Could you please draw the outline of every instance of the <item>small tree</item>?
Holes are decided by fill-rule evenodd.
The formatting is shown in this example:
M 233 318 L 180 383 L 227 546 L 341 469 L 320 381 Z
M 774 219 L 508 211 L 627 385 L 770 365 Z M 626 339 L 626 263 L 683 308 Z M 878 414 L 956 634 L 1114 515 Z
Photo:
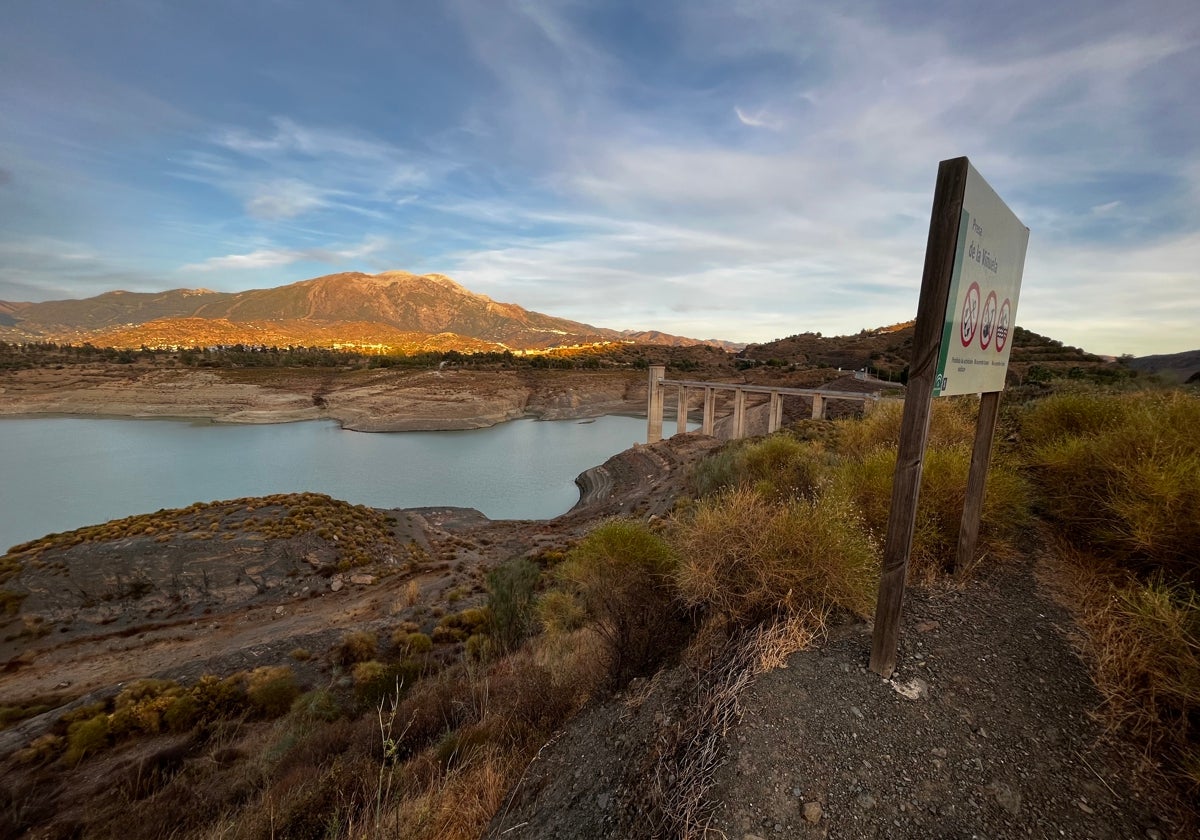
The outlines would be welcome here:
M 528 634 L 535 592 L 540 576 L 540 571 L 536 564 L 526 558 L 515 558 L 488 572 L 487 583 L 489 591 L 490 629 L 494 641 L 504 650 L 511 650 Z
M 675 555 L 668 544 L 640 521 L 615 519 L 596 527 L 572 552 L 555 573 L 574 595 L 604 642 L 610 659 L 612 677 L 618 685 L 650 671 L 672 647 L 678 635 L 679 612 L 671 577 L 677 563 Z

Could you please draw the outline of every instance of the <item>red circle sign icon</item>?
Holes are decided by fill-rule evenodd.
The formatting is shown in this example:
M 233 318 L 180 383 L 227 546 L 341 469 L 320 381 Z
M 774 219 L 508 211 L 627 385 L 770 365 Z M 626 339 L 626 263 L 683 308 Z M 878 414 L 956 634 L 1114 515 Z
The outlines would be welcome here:
M 980 343 L 982 349 L 987 349 L 994 335 L 996 324 L 998 308 L 997 295 L 993 290 L 989 294 L 983 307 L 981 318 Z
M 972 282 L 968 290 L 962 306 L 960 329 L 960 340 L 963 347 L 968 347 L 973 340 L 979 325 L 980 315 L 981 290 L 978 283 Z
M 995 331 L 995 348 L 997 352 L 1002 352 L 1007 344 L 1010 331 L 1011 309 L 1010 300 L 1006 299 L 1000 307 L 998 319 Z

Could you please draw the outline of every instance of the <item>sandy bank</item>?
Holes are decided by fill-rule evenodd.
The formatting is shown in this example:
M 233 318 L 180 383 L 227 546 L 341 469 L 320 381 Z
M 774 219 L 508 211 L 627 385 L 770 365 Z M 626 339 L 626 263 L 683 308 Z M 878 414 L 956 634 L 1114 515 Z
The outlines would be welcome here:
M 78 415 L 102 417 L 181 418 L 231 423 L 278 423 L 317 419 L 336 419 L 345 429 L 376 432 L 475 429 L 525 417 L 544 419 L 574 419 L 644 411 L 645 385 L 640 375 L 622 372 L 523 371 L 352 371 L 340 372 L 297 370 L 147 370 L 111 365 L 89 365 L 60 370 L 46 369 L 8 372 L 0 376 L 0 416 Z

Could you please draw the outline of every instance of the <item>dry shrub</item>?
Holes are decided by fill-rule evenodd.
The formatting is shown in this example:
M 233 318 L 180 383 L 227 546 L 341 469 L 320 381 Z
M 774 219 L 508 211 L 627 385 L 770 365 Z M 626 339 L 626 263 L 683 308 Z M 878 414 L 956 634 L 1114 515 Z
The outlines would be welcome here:
M 673 540 L 682 558 L 674 579 L 687 606 L 703 608 L 724 622 L 747 625 L 783 610 L 796 611 L 829 601 L 865 617 L 871 608 L 878 575 L 877 548 L 852 506 L 828 494 L 777 505 L 750 490 L 735 490 L 698 504 L 690 516 L 674 525 Z
M 492 748 L 475 750 L 468 760 L 458 763 L 447 773 L 433 779 L 422 789 L 403 798 L 376 832 L 364 833 L 356 836 L 392 836 L 423 840 L 472 840 L 479 838 L 503 802 L 509 788 L 523 767 L 526 756 Z
M 288 712 L 300 694 L 294 673 L 289 666 L 263 666 L 248 673 L 246 693 L 249 701 L 257 712 L 269 718 L 279 717 Z
M 1169 584 L 1157 576 L 1143 583 L 1127 570 L 1061 543 L 1057 552 L 1062 561 L 1053 580 L 1085 634 L 1084 645 L 1091 661 L 1096 685 L 1105 699 L 1105 716 L 1110 724 L 1134 734 L 1174 775 L 1183 777 L 1194 792 L 1200 789 L 1200 600 L 1195 589 L 1185 583 Z
M 923 465 L 918 507 L 909 562 L 909 579 L 930 580 L 953 567 L 965 500 L 971 450 L 969 445 L 960 444 L 950 447 L 929 447 Z M 1003 558 L 1011 554 L 1016 536 L 1029 522 L 1026 484 L 1019 474 L 1001 459 L 996 459 L 988 471 L 977 552 Z M 848 499 L 861 511 L 866 526 L 880 543 L 886 536 L 892 497 L 897 453 L 894 449 L 877 449 L 858 459 L 848 459 L 837 468 L 833 482 L 836 494 Z
M 555 570 L 556 577 L 574 597 L 605 643 L 612 675 L 617 686 L 651 671 L 680 639 L 679 617 L 673 607 L 674 597 L 671 577 L 677 562 L 675 554 L 668 543 L 642 523 L 634 520 L 613 519 L 594 528 Z
M 1172 577 L 1200 582 L 1195 546 L 1200 545 L 1200 436 L 1200 397 L 1181 391 L 1157 393 L 1109 394 L 1073 393 L 1048 397 L 1032 405 L 1022 416 L 1022 431 L 1033 446 L 1028 459 L 1039 493 L 1044 514 L 1078 542 L 1145 575 L 1160 569 Z
M 470 706 L 462 700 L 467 691 L 460 669 L 449 669 L 434 676 L 419 681 L 404 697 L 396 710 L 396 721 L 405 729 L 405 736 L 399 746 L 397 757 L 403 758 L 421 750 L 437 740 L 447 731 L 465 723 L 470 717 Z
M 829 459 L 824 446 L 818 441 L 800 441 L 784 432 L 757 440 L 731 444 L 716 455 L 703 460 L 692 470 L 691 483 L 698 497 L 707 497 L 724 490 L 748 486 L 769 497 L 783 499 L 812 494 L 819 487 Z
M 758 674 L 783 665 L 789 655 L 809 647 L 824 630 L 824 612 L 792 613 L 749 630 L 736 630 L 707 667 L 693 670 L 695 683 L 687 693 L 691 701 L 681 721 L 661 732 L 641 769 L 646 782 L 636 794 L 633 813 L 626 816 L 625 831 L 630 836 L 698 838 L 711 836 L 709 823 L 719 804 L 708 796 L 718 769 L 723 762 L 722 742 L 731 725 L 741 717 L 740 696 Z
M 433 648 L 432 639 L 426 634 L 419 632 L 412 632 L 400 627 L 392 634 L 392 642 L 405 656 L 423 656 L 431 652 Z
M 599 694 L 609 680 L 609 674 L 603 638 L 592 628 L 581 627 L 570 631 L 560 632 L 550 632 L 539 638 L 532 651 L 536 661 L 550 673 L 553 686 L 558 693 L 577 710 Z
M 902 401 L 887 401 L 869 415 L 860 419 L 839 422 L 838 451 L 846 457 L 864 457 L 877 450 L 884 449 L 896 450 L 898 446 L 904 405 Z M 927 445 L 934 447 L 968 446 L 974 441 L 978 403 L 973 397 L 941 398 L 932 401 Z
M 373 659 L 377 650 L 377 640 L 374 634 L 363 631 L 356 631 L 347 634 L 335 650 L 335 660 L 344 667 Z

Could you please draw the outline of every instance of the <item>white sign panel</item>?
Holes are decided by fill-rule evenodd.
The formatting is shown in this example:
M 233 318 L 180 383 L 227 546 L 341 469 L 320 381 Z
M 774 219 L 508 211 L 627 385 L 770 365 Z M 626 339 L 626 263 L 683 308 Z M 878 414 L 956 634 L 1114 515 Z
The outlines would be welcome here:
M 1012 335 L 1029 235 L 1029 231 L 969 163 L 954 266 L 933 394 L 943 396 L 1003 391 L 1012 343 Z

